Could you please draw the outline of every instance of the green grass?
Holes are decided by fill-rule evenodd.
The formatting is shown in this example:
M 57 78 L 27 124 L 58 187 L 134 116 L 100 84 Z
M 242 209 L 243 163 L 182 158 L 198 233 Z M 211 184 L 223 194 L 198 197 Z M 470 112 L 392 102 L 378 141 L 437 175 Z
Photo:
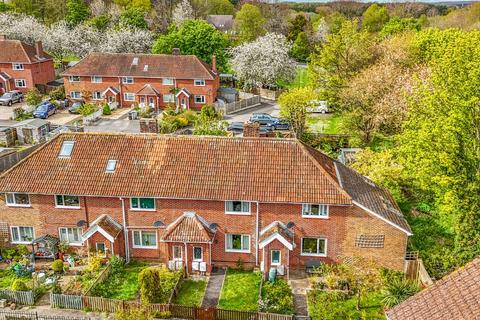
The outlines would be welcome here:
M 307 117 L 307 125 L 310 131 L 314 133 L 340 134 L 342 133 L 340 127 L 341 116 L 333 114 L 325 115 L 317 114 L 317 115 L 314 114 Z
M 350 297 L 344 300 L 340 299 L 332 299 L 327 297 L 332 294 L 330 293 L 318 291 L 311 291 L 308 296 L 309 302 L 309 309 L 312 320 L 325 320 L 348 319 L 367 319 L 371 320 L 378 319 L 385 319 L 384 310 L 379 293 L 377 292 L 363 294 L 361 298 L 361 311 L 356 311 L 356 296 Z
M 12 284 L 16 278 L 16 276 L 14 272 L 10 270 L 0 269 L 0 289 L 2 289 L 9 288 Z
M 187 279 L 182 282 L 177 296 L 175 300 L 175 304 L 186 305 L 190 305 L 200 306 L 202 302 L 204 294 L 206 287 L 206 281 L 202 280 L 195 280 Z
M 307 68 L 303 67 L 297 67 L 297 72 L 295 77 L 293 81 L 289 83 L 284 82 L 279 80 L 278 85 L 279 87 L 289 89 L 306 87 L 308 84 L 308 75 Z
M 148 263 L 136 261 L 133 261 L 126 265 L 123 271 L 117 274 L 111 275 L 103 282 L 95 286 L 92 292 L 93 295 L 113 299 L 128 300 L 135 299 L 139 290 L 138 275 L 144 268 L 148 266 Z
M 256 311 L 258 307 L 258 299 L 261 277 L 260 273 L 255 273 L 251 271 L 246 271 L 234 269 L 228 269 L 227 275 L 220 296 L 219 307 L 223 309 L 247 311 Z

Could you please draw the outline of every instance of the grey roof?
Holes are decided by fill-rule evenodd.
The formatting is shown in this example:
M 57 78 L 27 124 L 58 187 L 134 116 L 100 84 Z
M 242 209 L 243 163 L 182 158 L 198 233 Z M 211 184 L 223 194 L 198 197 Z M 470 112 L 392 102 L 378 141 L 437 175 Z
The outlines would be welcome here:
M 13 127 L 29 126 L 39 128 L 47 124 L 48 122 L 42 119 L 35 118 L 33 119 L 28 119 L 20 122 L 12 126 L 15 126 Z
M 209 15 L 205 18 L 209 23 L 213 25 L 218 29 L 224 31 L 231 30 L 233 26 L 233 15 Z
M 371 180 L 361 175 L 352 169 L 344 165 L 337 161 L 335 161 L 335 165 L 342 188 L 351 196 L 353 201 L 364 207 L 388 222 L 396 226 L 400 229 L 408 234 L 412 234 L 411 228 L 400 210 L 400 209 L 388 191 L 378 186 Z

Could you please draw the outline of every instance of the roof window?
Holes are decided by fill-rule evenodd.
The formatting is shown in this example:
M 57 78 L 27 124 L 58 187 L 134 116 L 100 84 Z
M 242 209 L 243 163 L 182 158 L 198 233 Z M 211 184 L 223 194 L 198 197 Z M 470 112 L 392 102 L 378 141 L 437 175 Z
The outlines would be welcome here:
M 114 172 L 116 168 L 116 166 L 117 160 L 109 160 L 107 161 L 106 172 Z
M 59 157 L 70 157 L 73 150 L 74 145 L 74 141 L 64 141 L 61 148 L 59 155 Z
M 134 57 L 132 63 L 132 65 L 138 65 L 139 59 L 138 57 Z
M 148 71 L 148 67 L 150 67 L 148 65 L 144 65 L 144 69 L 143 70 L 144 72 Z

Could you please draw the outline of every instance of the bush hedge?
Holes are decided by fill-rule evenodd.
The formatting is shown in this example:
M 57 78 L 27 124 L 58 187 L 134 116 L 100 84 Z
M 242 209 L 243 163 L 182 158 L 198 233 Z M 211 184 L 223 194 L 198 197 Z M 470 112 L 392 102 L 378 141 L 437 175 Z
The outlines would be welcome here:
M 142 303 L 168 303 L 169 298 L 181 274 L 180 272 L 173 272 L 164 267 L 151 267 L 143 269 L 139 276 L 140 294 Z
M 289 285 L 285 280 L 281 279 L 277 279 L 272 283 L 268 281 L 264 282 L 262 289 L 262 298 L 260 302 L 260 309 L 262 312 L 266 312 L 284 314 L 293 314 L 294 310 L 293 297 L 291 289 Z

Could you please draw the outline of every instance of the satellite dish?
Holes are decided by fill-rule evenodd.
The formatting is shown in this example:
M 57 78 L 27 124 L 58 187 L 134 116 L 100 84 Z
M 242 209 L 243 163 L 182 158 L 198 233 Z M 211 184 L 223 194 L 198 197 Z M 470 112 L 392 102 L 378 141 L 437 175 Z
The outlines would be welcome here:
M 77 227 L 81 227 L 87 225 L 87 222 L 85 220 L 81 220 L 77 222 Z
M 218 225 L 215 223 L 211 223 L 209 227 L 210 229 L 215 231 L 216 229 L 217 231 Z
M 287 228 L 289 229 L 293 228 L 295 225 L 296 224 L 292 221 L 290 221 L 289 223 L 288 221 Z
M 161 221 L 155 221 L 153 225 L 153 226 L 159 228 L 159 227 L 163 227 L 166 225 Z

